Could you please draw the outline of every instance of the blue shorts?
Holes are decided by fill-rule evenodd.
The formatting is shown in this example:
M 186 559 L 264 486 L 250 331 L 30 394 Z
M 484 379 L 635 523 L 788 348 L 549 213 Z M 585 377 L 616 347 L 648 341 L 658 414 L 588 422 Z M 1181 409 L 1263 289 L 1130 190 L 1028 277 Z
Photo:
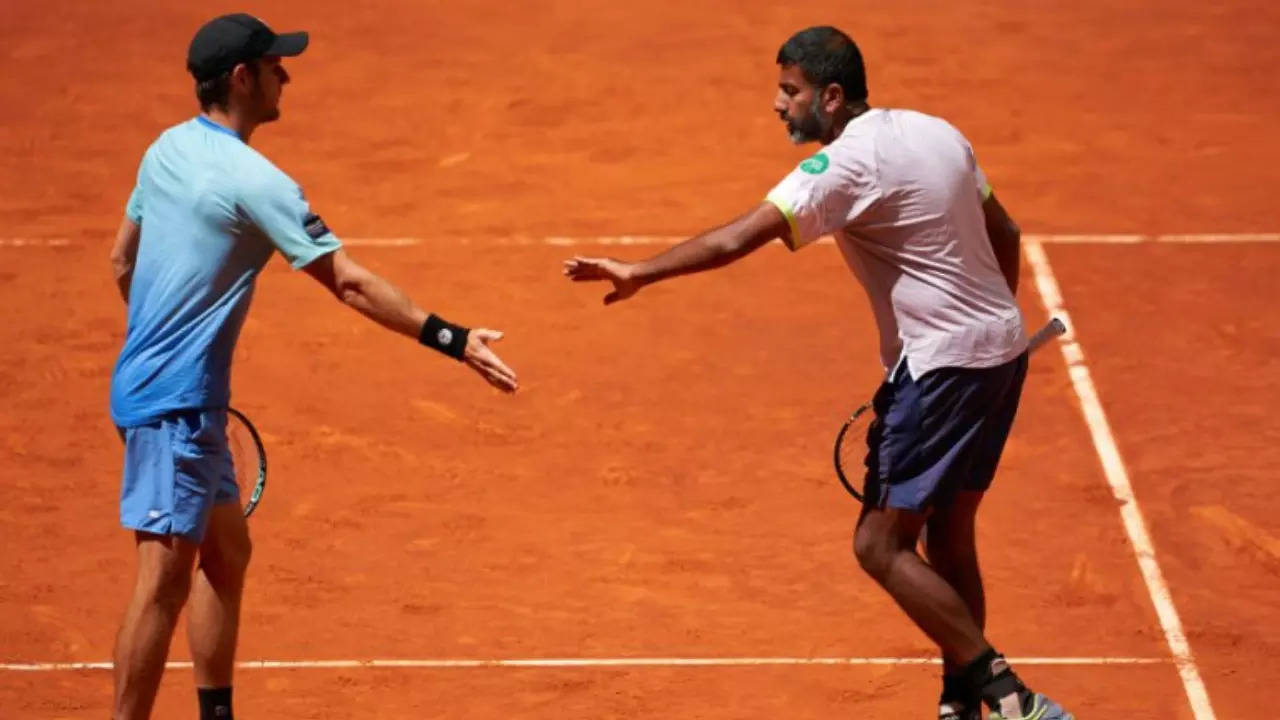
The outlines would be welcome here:
M 986 491 L 990 486 L 1015 417 L 1027 368 L 1026 353 L 1005 364 L 989 368 L 938 368 L 914 380 L 904 362 L 880 388 L 873 401 L 876 417 L 867 431 L 866 500 L 869 505 L 919 512 L 949 505 L 958 490 Z
M 226 435 L 227 416 L 225 410 L 185 410 L 170 413 L 151 423 L 119 429 L 125 444 L 124 464 L 120 508 L 121 524 L 126 528 L 161 535 L 175 535 L 197 544 L 202 542 L 213 505 L 240 501 Z

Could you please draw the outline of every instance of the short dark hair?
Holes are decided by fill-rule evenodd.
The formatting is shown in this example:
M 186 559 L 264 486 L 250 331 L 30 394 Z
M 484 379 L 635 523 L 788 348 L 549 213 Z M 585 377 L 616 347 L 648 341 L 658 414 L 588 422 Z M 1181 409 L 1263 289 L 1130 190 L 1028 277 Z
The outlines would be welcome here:
M 195 90 L 202 112 L 214 107 L 226 109 L 230 90 L 230 80 L 233 69 L 208 79 L 196 81 Z M 245 64 L 251 74 L 257 79 L 259 70 L 257 61 L 250 61 Z
M 821 88 L 831 84 L 838 84 L 843 90 L 848 101 L 865 101 L 868 95 L 864 62 L 859 49 L 850 37 L 836 28 L 829 26 L 816 26 L 799 31 L 789 38 L 780 48 L 777 55 L 777 63 L 784 67 L 798 65 L 808 81 Z
M 197 81 L 195 87 L 196 95 L 202 111 L 206 111 L 215 106 L 225 109 L 228 101 L 230 85 L 230 73 L 226 72 L 209 79 Z

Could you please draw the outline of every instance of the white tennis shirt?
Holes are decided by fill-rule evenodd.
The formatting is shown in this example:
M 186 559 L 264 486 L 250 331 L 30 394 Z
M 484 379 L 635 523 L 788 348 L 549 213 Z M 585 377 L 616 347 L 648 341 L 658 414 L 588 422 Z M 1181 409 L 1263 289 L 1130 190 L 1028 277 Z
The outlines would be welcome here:
M 1010 361 L 1026 350 L 1026 339 L 1020 310 L 1000 269 L 987 234 L 981 204 L 991 191 L 966 138 L 945 120 L 908 110 L 872 109 L 850 121 L 839 137 L 790 173 L 766 196 L 787 218 L 792 233 L 788 245 L 795 251 L 824 235 L 833 234 L 845 260 L 868 294 L 880 335 L 880 357 L 887 371 L 904 359 L 913 378 L 942 367 L 986 368 Z

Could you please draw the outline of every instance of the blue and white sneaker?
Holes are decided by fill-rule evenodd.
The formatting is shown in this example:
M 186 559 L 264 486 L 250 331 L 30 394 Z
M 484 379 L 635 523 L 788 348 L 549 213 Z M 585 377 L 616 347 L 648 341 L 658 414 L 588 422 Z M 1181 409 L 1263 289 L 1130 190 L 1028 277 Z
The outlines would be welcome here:
M 1005 716 L 997 712 L 991 712 L 987 720 L 1074 720 L 1074 716 L 1049 698 L 1039 693 L 1034 693 L 1031 710 L 1018 717 Z

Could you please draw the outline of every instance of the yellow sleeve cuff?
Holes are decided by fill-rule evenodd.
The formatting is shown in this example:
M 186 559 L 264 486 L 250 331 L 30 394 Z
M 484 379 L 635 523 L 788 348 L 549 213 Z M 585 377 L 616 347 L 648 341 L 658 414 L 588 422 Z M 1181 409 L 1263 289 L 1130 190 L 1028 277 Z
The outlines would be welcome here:
M 798 239 L 798 229 L 795 214 L 787 202 L 770 194 L 764 199 L 776 207 L 783 215 L 787 222 L 789 230 L 789 236 L 783 239 L 790 250 L 795 251 L 799 248 Z

